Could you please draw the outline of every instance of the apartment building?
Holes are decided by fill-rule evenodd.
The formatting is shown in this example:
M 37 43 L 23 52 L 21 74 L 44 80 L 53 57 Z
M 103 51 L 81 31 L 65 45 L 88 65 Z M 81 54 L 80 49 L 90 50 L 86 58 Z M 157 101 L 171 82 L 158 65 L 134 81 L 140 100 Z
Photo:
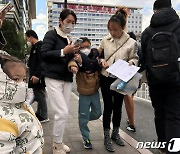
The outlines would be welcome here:
M 75 28 L 71 34 L 72 35 L 74 39 L 81 37 L 88 37 L 91 41 L 93 45 L 98 46 L 103 37 L 107 35 L 108 33 L 107 27 L 107 23 L 111 16 L 115 13 L 117 9 L 117 5 L 103 5 L 87 3 L 81 3 L 68 1 L 67 8 L 72 9 L 76 14 L 78 19 Z M 59 25 L 59 17 L 60 13 L 64 7 L 64 0 L 47 0 L 47 14 L 48 20 L 47 18 L 48 25 L 48 29 L 54 29 L 52 28 Z M 139 11 L 143 8 L 137 7 L 128 7 L 129 14 L 128 18 L 127 27 L 128 31 L 133 31 L 136 35 L 140 35 L 142 30 L 142 13 Z

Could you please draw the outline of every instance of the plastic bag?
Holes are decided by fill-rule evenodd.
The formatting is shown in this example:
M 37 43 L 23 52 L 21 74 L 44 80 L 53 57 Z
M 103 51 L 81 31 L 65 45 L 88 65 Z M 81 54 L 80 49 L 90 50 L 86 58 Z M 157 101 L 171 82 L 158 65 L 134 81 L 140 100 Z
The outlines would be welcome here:
M 117 88 L 118 84 L 119 84 L 123 81 L 122 80 L 118 78 L 119 79 L 117 79 L 111 84 L 110 89 L 125 95 L 133 95 L 131 94 L 135 93 L 139 86 L 140 79 L 142 78 L 142 74 L 138 73 L 136 73 L 127 83 L 124 87 L 125 88 L 121 89 Z

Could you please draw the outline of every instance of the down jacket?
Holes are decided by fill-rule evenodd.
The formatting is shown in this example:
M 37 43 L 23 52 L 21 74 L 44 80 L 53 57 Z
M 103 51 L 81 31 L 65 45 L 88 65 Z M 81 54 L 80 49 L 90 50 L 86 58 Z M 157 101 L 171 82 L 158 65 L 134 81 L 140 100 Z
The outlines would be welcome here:
M 70 60 L 74 57 L 74 54 L 70 53 L 64 55 L 66 56 L 61 56 L 61 49 L 64 49 L 68 44 L 68 39 L 61 36 L 60 35 L 56 29 L 53 30 L 51 30 L 46 33 L 44 38 L 41 50 L 42 64 L 41 63 L 42 69 L 42 74 L 43 76 L 55 79 L 64 80 L 62 81 L 72 82 L 73 80 L 73 75 L 72 73 L 68 71 L 68 64 Z

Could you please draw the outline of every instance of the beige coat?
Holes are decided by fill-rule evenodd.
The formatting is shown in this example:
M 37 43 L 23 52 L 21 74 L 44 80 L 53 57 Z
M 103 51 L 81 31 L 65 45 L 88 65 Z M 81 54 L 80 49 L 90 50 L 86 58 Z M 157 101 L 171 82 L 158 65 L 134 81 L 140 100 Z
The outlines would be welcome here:
M 105 60 L 109 58 L 113 52 L 121 46 L 122 46 L 112 57 L 107 61 L 110 67 L 115 61 L 116 61 L 120 59 L 124 60 L 128 62 L 133 62 L 136 66 L 138 63 L 138 56 L 137 54 L 138 48 L 137 44 L 135 40 L 131 38 L 129 38 L 129 35 L 125 32 L 123 32 L 122 36 L 118 39 L 114 40 L 110 34 L 103 38 L 103 39 L 99 47 L 99 51 L 101 52 L 104 48 L 104 58 Z M 109 73 L 104 69 L 102 69 L 101 74 L 105 76 L 109 76 Z M 125 44 L 123 46 L 122 45 L 124 42 Z

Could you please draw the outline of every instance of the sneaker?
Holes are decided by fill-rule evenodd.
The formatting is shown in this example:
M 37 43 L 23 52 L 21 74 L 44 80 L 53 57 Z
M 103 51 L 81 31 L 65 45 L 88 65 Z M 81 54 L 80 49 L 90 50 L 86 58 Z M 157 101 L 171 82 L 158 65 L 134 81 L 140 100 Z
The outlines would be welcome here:
M 131 125 L 130 125 L 126 127 L 127 130 L 132 132 L 136 132 L 136 130 L 135 126 Z
M 84 148 L 87 149 L 92 149 L 92 145 L 89 139 L 88 140 L 84 140 L 83 145 L 84 143 Z
M 62 143 L 58 144 L 57 143 L 53 143 L 53 154 L 66 154 L 66 152 L 63 148 L 63 144 Z
M 49 121 L 49 118 L 45 118 L 45 119 L 40 116 L 39 114 L 35 113 L 36 116 L 41 123 L 44 123 Z
M 69 153 L 70 152 L 70 148 L 66 145 L 63 143 L 61 144 L 63 144 L 63 148 L 66 153 Z

